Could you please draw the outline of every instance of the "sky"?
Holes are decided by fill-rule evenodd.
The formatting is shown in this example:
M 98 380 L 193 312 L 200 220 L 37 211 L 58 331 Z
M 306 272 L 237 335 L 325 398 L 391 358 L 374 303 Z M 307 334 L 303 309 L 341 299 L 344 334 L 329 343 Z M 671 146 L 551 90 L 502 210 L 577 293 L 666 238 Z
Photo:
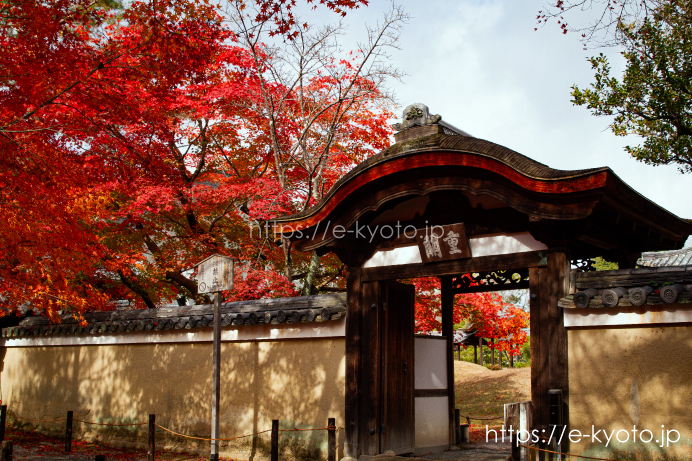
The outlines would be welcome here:
M 389 84 L 400 106 L 399 111 L 413 102 L 426 104 L 432 114 L 440 114 L 443 120 L 477 137 L 505 146 L 553 168 L 568 170 L 607 166 L 639 193 L 682 218 L 692 218 L 692 202 L 686 192 L 692 184 L 692 175 L 681 175 L 674 166 L 650 166 L 632 159 L 624 150 L 624 145 L 638 145 L 637 137 L 616 137 L 608 128 L 610 120 L 604 117 L 595 117 L 584 107 L 574 106 L 570 101 L 571 85 L 586 87 L 593 81 L 593 72 L 587 58 L 602 52 L 609 56 L 616 76 L 623 70 L 623 61 L 616 48 L 584 50 L 576 34 L 563 35 L 554 22 L 535 31 L 537 12 L 546 6 L 547 0 L 407 0 L 400 3 L 411 17 L 402 30 L 399 50 L 391 50 L 392 63 L 407 75 L 399 82 L 394 81 Z M 341 45 L 352 50 L 364 36 L 364 23 L 375 23 L 391 5 L 390 0 L 371 0 L 369 6 L 350 12 L 344 20 L 349 29 Z M 334 16 L 323 9 L 320 13 L 303 12 L 304 18 L 334 21 Z M 587 23 L 589 12 L 571 19 Z

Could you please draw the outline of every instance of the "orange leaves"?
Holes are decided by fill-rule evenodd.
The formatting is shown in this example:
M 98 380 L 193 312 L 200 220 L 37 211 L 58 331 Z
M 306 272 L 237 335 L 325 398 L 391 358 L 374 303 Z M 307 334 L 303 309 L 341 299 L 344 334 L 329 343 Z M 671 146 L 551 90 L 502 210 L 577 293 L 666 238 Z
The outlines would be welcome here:
M 474 325 L 478 331 L 477 336 L 485 338 L 496 339 L 496 348 L 511 353 L 518 354 L 526 339 L 526 334 L 522 329 L 528 327 L 529 314 L 510 303 L 506 303 L 498 293 L 475 293 L 458 295 L 455 307 L 460 309 L 460 317 Z

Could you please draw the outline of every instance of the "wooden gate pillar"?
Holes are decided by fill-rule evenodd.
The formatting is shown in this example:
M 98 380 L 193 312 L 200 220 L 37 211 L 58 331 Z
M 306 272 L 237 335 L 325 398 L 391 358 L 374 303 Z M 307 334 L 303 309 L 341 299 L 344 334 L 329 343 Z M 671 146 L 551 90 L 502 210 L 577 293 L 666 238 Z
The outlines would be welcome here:
M 454 388 L 454 372 L 453 349 L 453 334 L 454 330 L 453 315 L 454 295 L 452 291 L 452 276 L 444 276 L 440 278 L 441 284 L 441 334 L 447 338 L 446 356 L 448 403 L 449 441 L 449 445 L 455 445 L 455 439 L 454 412 L 455 404 L 454 399 L 455 395 Z
M 361 395 L 360 389 L 362 360 L 361 353 L 362 313 L 362 283 L 361 279 L 362 269 L 358 267 L 349 267 L 346 274 L 347 296 L 347 310 L 345 336 L 346 345 L 345 408 L 345 430 L 344 457 L 359 458 L 359 414 Z
M 567 336 L 565 331 L 562 309 L 558 307 L 558 300 L 568 294 L 570 263 L 566 252 L 552 251 L 548 253 L 547 266 L 531 268 L 529 272 L 530 282 L 530 331 L 532 365 L 531 370 L 531 390 L 533 406 L 533 428 L 549 424 L 549 389 L 562 389 L 565 407 L 568 401 Z M 563 412 L 567 423 L 567 412 Z

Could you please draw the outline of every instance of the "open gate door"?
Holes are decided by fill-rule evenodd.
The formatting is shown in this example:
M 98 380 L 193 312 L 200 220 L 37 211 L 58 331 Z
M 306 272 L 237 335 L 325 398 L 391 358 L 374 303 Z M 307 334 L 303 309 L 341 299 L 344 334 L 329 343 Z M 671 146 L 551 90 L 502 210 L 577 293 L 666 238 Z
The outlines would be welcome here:
M 415 286 L 392 282 L 382 283 L 384 305 L 383 313 L 381 358 L 382 368 L 382 420 L 384 429 L 381 441 L 381 453 L 391 449 L 397 454 L 412 453 L 414 449 L 414 314 Z
M 362 339 L 363 357 L 363 369 L 361 385 L 364 392 L 360 398 L 360 431 L 362 443 L 359 454 L 372 456 L 391 450 L 398 454 L 412 453 L 414 449 L 414 310 L 415 286 L 390 281 L 384 282 L 363 283 L 363 335 Z

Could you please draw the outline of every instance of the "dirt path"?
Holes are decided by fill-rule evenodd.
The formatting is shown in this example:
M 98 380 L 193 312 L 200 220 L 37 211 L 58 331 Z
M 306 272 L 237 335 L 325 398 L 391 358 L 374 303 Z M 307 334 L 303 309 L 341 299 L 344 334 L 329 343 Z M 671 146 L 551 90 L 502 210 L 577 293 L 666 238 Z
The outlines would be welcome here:
M 424 456 L 423 458 L 430 460 L 457 461 L 506 461 L 511 453 L 511 447 L 509 443 L 477 443 L 473 444 L 466 444 L 459 450 L 451 451 Z
M 463 416 L 468 415 L 479 418 L 500 417 L 499 420 L 471 421 L 474 426 L 482 424 L 502 424 L 502 417 L 505 403 L 521 402 L 530 400 L 530 368 L 517 368 L 492 371 L 482 366 L 467 362 L 455 361 L 455 406 L 460 409 Z

